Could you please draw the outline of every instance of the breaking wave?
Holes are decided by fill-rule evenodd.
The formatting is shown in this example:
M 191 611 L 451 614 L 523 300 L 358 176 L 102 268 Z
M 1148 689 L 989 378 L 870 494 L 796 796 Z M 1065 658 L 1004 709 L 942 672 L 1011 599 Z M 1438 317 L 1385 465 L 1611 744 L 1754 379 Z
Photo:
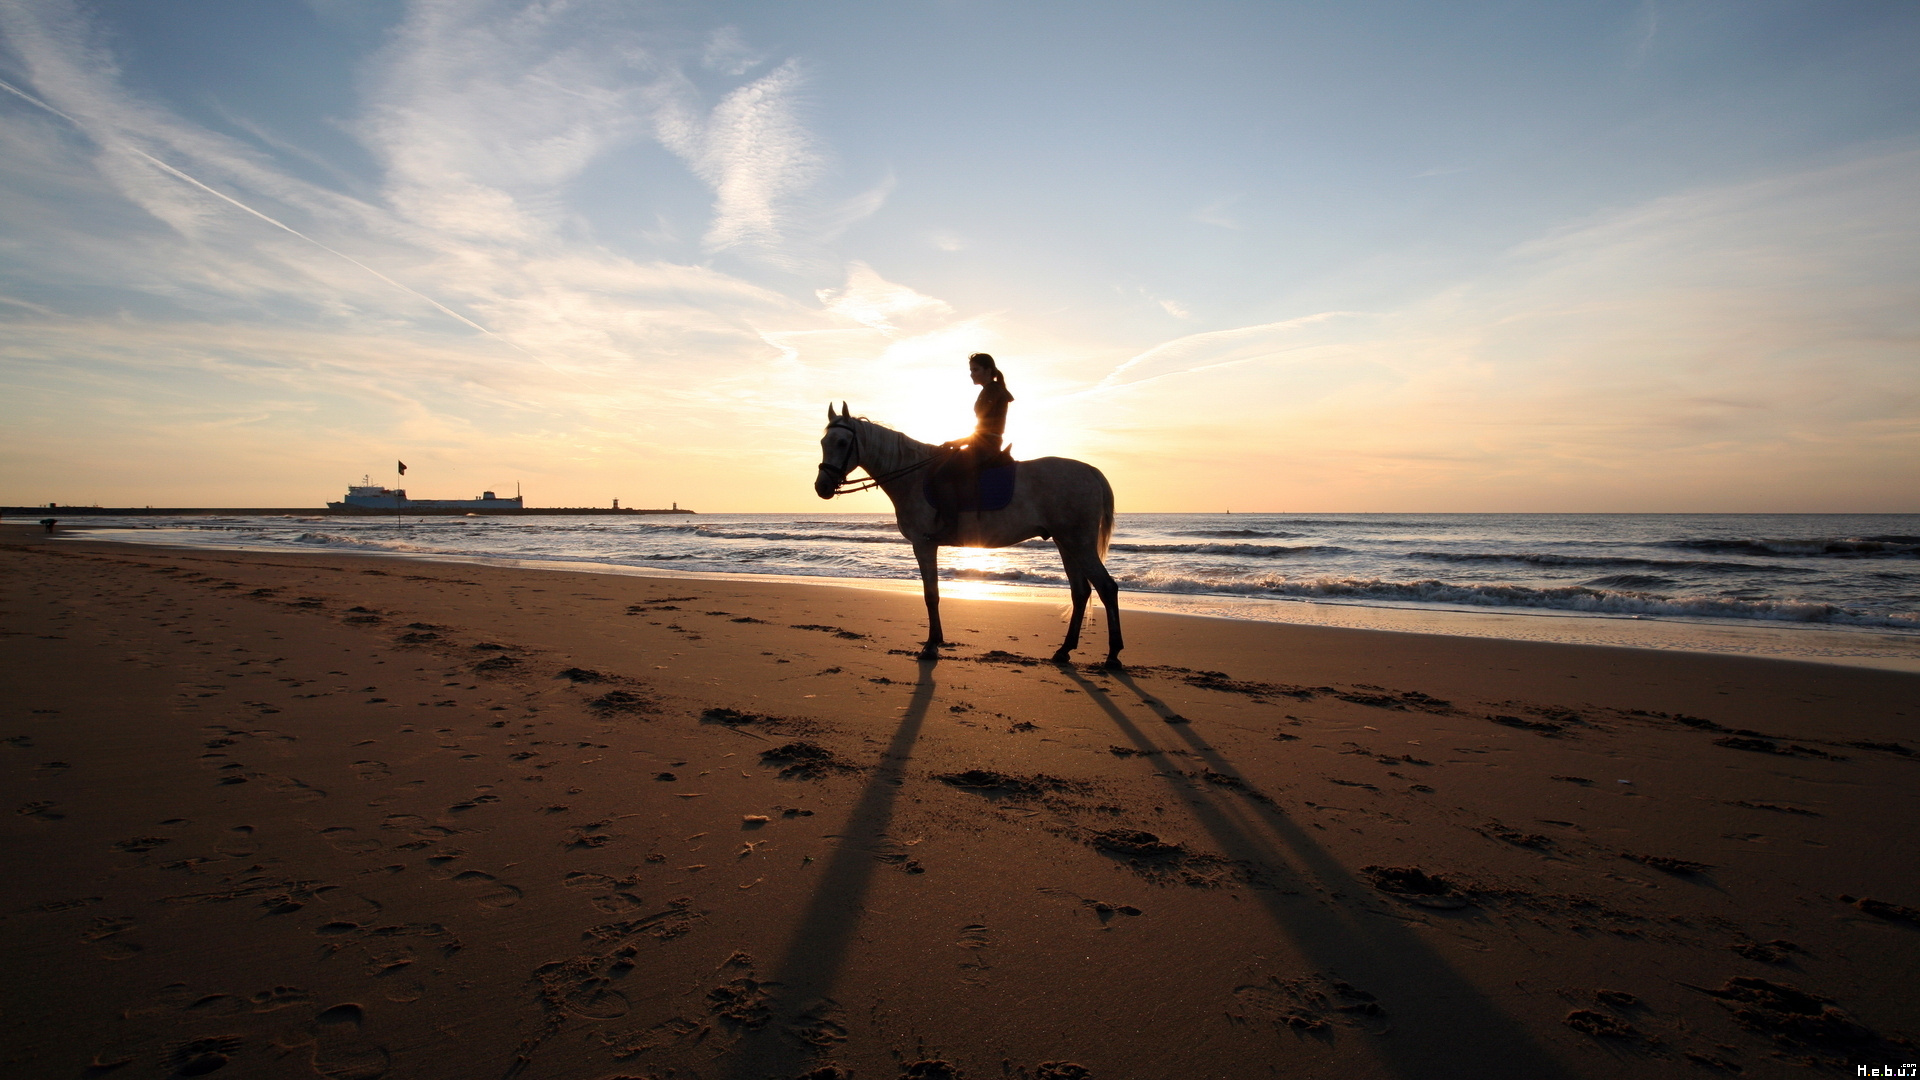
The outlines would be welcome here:
M 735 531 L 713 526 L 702 526 L 689 530 L 695 535 L 712 539 L 857 543 L 866 544 L 905 544 L 906 541 L 895 526 L 890 524 L 886 527 L 893 535 L 845 535 L 826 533 L 807 533 L 780 531 Z
M 1593 614 L 1706 617 L 1920 629 L 1920 615 L 1869 612 L 1828 603 L 1791 600 L 1747 600 L 1708 596 L 1664 597 L 1636 591 L 1596 588 L 1585 585 L 1539 588 L 1518 585 L 1454 583 L 1431 579 L 1407 582 L 1347 578 L 1224 580 L 1146 573 L 1119 577 L 1123 587 L 1146 591 L 1180 593 L 1209 593 L 1258 597 L 1430 603 L 1483 607 L 1519 607 Z
M 1767 539 L 1732 539 L 1712 538 L 1682 539 L 1659 542 L 1657 546 L 1690 550 L 1727 552 L 1759 556 L 1853 558 L 1872 557 L 1895 558 L 1920 558 L 1920 536 L 1893 535 L 1855 538 Z
M 1291 532 L 1240 528 L 1238 529 L 1204 529 L 1172 532 L 1168 535 L 1213 539 L 1240 539 L 1261 538 L 1284 539 L 1298 538 L 1307 534 Z
M 1763 568 L 1750 563 L 1709 560 L 1670 560 L 1625 556 L 1567 555 L 1540 553 L 1414 551 L 1407 554 L 1407 558 L 1452 563 L 1517 563 L 1544 567 L 1599 568 L 1626 567 L 1702 571 L 1720 571 L 1750 573 Z M 1803 567 L 1767 567 L 1768 572 L 1818 572 Z
M 1270 558 L 1312 554 L 1329 555 L 1346 553 L 1348 549 L 1336 546 L 1314 545 L 1291 546 L 1239 544 L 1144 544 L 1115 542 L 1110 545 L 1110 551 L 1134 554 L 1199 554 L 1235 557 Z
M 293 543 L 330 547 L 336 547 L 397 553 L 438 554 L 447 554 L 447 549 L 408 543 L 404 541 L 357 537 L 318 532 L 302 532 L 293 538 Z

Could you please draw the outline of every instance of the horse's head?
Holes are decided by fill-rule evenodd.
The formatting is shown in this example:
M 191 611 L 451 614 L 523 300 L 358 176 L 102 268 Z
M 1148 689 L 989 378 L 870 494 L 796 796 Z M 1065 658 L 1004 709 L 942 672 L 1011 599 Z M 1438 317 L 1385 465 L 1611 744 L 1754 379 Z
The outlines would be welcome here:
M 846 405 L 843 401 L 840 413 L 836 414 L 830 404 L 828 411 L 829 421 L 821 439 L 822 455 L 815 482 L 816 494 L 823 500 L 832 498 L 849 473 L 860 464 L 857 431 Z

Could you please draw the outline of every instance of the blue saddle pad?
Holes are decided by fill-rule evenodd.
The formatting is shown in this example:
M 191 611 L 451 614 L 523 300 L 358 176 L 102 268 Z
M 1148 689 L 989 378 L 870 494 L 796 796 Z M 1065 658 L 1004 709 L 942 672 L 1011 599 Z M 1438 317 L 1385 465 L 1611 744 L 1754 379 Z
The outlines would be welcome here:
M 981 511 L 993 511 L 1003 509 L 1012 501 L 1015 489 L 1017 468 L 1017 463 L 1004 466 L 985 469 L 981 472 L 972 506 L 963 505 L 962 509 Z
M 991 467 L 980 471 L 975 483 L 962 491 L 954 510 L 976 512 L 1003 510 L 1012 501 L 1015 491 L 1018 466 L 1016 462 L 1005 466 Z M 924 491 L 928 501 L 939 506 L 938 487 L 930 477 Z

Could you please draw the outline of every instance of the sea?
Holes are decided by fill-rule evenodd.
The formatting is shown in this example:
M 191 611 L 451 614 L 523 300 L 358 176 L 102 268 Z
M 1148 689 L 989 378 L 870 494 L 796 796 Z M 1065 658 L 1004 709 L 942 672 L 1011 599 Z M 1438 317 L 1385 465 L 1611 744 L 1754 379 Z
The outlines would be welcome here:
M 1920 515 L 1623 514 L 1141 514 L 1119 514 L 1108 560 L 1127 606 L 1204 616 L 1432 633 L 1743 654 L 1920 671 Z M 917 591 L 915 560 L 889 515 L 807 513 L 605 517 L 346 517 L 106 518 L 72 521 L 72 535 L 213 549 L 339 551 L 394 557 L 668 576 L 743 575 Z M 942 549 L 946 594 L 1065 604 L 1065 576 L 1050 542 L 1035 540 L 1004 549 Z

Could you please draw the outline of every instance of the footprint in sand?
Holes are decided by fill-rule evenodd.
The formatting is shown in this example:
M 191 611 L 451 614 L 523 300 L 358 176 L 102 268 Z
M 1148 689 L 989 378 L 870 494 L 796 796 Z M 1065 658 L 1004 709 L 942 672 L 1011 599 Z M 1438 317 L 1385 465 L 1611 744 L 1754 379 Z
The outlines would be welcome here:
M 369 781 L 388 778 L 392 775 L 386 763 L 372 760 L 362 760 L 354 763 L 351 767 L 357 779 L 364 781 Z
M 383 845 L 376 838 L 356 836 L 357 829 L 345 826 L 323 828 L 319 834 L 335 849 L 349 854 L 362 854 L 378 850 Z
M 603 986 L 604 979 L 595 978 L 575 987 L 566 993 L 563 1000 L 568 1009 L 587 1019 L 616 1019 L 627 1014 L 630 1008 L 629 1000 L 623 992 Z
M 164 1064 L 173 1069 L 172 1075 L 178 1077 L 192 1077 L 203 1076 L 225 1067 L 230 1062 L 230 1056 L 239 1049 L 243 1042 L 241 1036 L 223 1035 L 195 1039 L 172 1046 L 164 1057 Z
M 248 1002 L 254 1013 L 268 1013 L 282 1009 L 311 1003 L 312 998 L 305 990 L 296 987 L 278 985 L 256 992 L 248 997 Z
M 138 927 L 132 916 L 102 916 L 93 919 L 89 929 L 82 933 L 82 940 L 94 947 L 100 955 L 109 960 L 126 960 L 143 951 L 144 946 L 124 940 L 119 936 Z
M 486 907 L 495 908 L 506 908 L 518 903 L 522 896 L 522 890 L 515 886 L 500 881 L 493 875 L 478 871 L 466 871 L 452 877 L 453 882 L 467 887 L 475 892 L 477 902 Z
M 375 1080 L 387 1074 L 391 1056 L 385 1048 L 370 1042 L 364 1036 L 364 1011 L 359 1004 L 344 1003 L 325 1010 L 317 1016 L 310 1029 L 315 1039 L 312 1061 L 315 1072 L 332 1080 Z
M 986 950 L 991 946 L 990 931 L 985 924 L 969 924 L 961 927 L 955 946 L 968 951 L 959 964 L 961 970 L 979 973 L 987 971 L 991 966 L 986 957 Z M 965 981 L 972 983 L 979 981 L 974 977 L 967 977 Z
M 328 793 L 294 778 L 277 778 L 270 790 L 287 795 L 293 802 L 310 802 L 326 798 Z

